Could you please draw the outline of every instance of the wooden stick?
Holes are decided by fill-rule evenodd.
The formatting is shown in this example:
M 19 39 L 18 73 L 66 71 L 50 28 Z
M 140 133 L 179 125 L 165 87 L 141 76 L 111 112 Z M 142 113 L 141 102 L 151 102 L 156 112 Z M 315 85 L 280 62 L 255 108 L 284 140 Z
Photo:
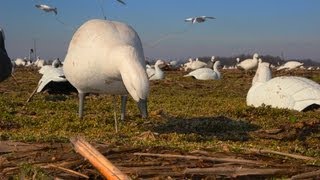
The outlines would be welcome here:
M 237 167 L 233 167 L 227 166 L 228 167 L 224 167 L 206 168 L 187 168 L 184 172 L 184 174 L 209 174 L 222 175 L 231 177 L 235 178 L 239 176 L 256 175 L 273 175 L 282 172 L 286 172 L 286 170 L 282 169 L 278 169 L 270 168 L 266 169 L 254 168 Z
M 294 154 L 285 153 L 271 150 L 258 149 L 254 149 L 252 148 L 247 150 L 249 150 L 249 151 L 257 153 L 268 153 L 280 155 L 289 157 L 297 159 L 308 160 L 310 160 L 315 161 L 316 159 L 314 158 L 300 155 Z
M 320 170 L 316 170 L 318 171 L 309 172 L 296 175 L 293 176 L 292 175 L 291 180 L 300 179 L 311 179 L 309 178 L 319 179 L 320 177 Z
M 145 153 L 134 153 L 134 155 L 141 156 L 150 156 L 154 157 L 169 158 L 177 158 L 186 159 L 203 160 L 211 161 L 222 162 L 228 162 L 242 164 L 264 164 L 263 162 L 248 160 L 237 159 L 231 158 L 220 158 L 208 157 L 200 156 L 182 155 L 165 154 L 161 154 Z
M 28 103 L 28 101 L 29 103 L 36 92 L 39 86 L 39 83 L 36 88 L 34 90 L 29 97 L 26 102 Z
M 128 176 L 123 173 L 107 159 L 98 151 L 82 138 L 78 137 L 79 138 L 71 138 L 70 140 L 71 142 L 74 146 L 75 151 L 77 152 L 89 160 L 89 161 L 103 176 L 109 180 L 125 180 L 130 179 Z
M 70 174 L 82 177 L 88 179 L 90 178 L 86 175 L 73 170 L 62 167 L 52 164 L 49 165 L 44 167 L 44 168 L 48 167 L 52 167 L 63 171 Z

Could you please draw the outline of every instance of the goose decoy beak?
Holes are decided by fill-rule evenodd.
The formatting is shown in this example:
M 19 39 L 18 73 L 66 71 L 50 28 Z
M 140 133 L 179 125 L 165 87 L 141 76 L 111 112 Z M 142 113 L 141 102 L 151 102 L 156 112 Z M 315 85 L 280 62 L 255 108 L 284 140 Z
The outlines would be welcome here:
M 141 118 L 146 118 L 148 117 L 147 106 L 147 100 L 141 99 L 140 98 L 139 102 L 137 102 L 138 107 L 141 115 L 143 117 Z

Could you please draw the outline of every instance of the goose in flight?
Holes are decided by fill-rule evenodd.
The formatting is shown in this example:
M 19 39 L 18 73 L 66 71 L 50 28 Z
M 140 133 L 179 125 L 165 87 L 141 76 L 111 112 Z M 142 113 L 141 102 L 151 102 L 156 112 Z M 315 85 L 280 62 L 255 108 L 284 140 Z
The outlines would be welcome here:
M 118 2 L 124 5 L 126 5 L 126 3 L 125 2 L 121 0 L 117 0 Z
M 39 4 L 41 5 L 35 5 L 35 7 L 42 10 L 46 12 L 54 12 L 56 16 L 57 14 L 57 8 L 55 7 L 51 7 L 47 5 L 43 4 Z
M 215 17 L 205 16 L 200 16 L 196 17 L 192 17 L 185 19 L 185 22 L 192 22 L 192 24 L 205 22 L 207 18 L 208 19 L 215 19 Z

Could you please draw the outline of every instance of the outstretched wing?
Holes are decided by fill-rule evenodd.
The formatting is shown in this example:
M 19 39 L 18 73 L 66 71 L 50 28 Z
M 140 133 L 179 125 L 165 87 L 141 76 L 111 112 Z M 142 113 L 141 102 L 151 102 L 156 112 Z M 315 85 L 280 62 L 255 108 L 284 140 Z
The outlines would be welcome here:
M 188 18 L 184 20 L 186 21 L 184 22 L 192 22 L 194 18 Z
M 202 16 L 205 18 L 211 19 L 215 19 L 215 17 L 207 16 Z

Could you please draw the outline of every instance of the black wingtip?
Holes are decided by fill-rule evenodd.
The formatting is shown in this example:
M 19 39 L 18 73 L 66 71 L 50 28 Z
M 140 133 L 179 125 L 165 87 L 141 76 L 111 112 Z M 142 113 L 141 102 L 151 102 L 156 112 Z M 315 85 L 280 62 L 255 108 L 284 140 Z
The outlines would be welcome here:
M 124 5 L 126 5 L 126 3 L 125 2 L 121 0 L 116 0 L 119 2 Z

